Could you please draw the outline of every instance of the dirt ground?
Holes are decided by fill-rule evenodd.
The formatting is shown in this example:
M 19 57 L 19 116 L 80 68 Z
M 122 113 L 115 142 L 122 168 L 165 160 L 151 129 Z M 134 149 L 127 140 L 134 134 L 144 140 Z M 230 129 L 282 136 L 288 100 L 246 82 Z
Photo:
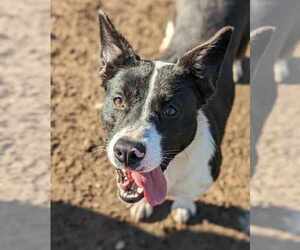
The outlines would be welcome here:
M 135 223 L 129 218 L 129 208 L 117 199 L 114 173 L 103 151 L 96 148 L 103 143 L 103 134 L 99 120 L 99 108 L 103 95 L 97 72 L 99 65 L 99 36 L 96 10 L 101 7 L 111 16 L 113 21 L 143 57 L 152 58 L 159 56 L 158 49 L 162 40 L 167 19 L 173 4 L 171 0 L 118 1 L 74 0 L 52 0 L 51 65 L 51 101 L 52 191 L 52 249 L 60 250 L 153 249 L 210 249 L 250 249 L 249 238 L 245 230 L 249 208 L 249 86 L 238 86 L 234 108 L 228 124 L 223 146 L 224 161 L 221 176 L 212 189 L 197 202 L 198 214 L 187 226 L 177 226 L 168 214 L 169 202 L 158 208 L 154 216 L 149 222 Z

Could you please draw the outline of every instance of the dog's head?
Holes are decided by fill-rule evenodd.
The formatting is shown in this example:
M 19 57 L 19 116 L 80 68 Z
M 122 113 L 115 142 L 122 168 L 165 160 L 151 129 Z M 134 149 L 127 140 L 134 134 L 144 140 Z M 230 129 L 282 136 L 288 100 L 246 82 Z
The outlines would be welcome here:
M 102 123 L 107 132 L 108 138 L 107 151 L 109 160 L 116 167 L 118 175 L 118 183 L 120 190 L 120 197 L 127 202 L 135 202 L 144 197 L 152 205 L 157 205 L 163 201 L 167 193 L 166 181 L 163 171 L 174 157 L 188 146 L 194 138 L 197 126 L 197 115 L 199 110 L 215 92 L 217 79 L 232 33 L 232 28 L 228 27 L 222 29 L 209 41 L 189 51 L 174 64 L 158 61 L 144 60 L 139 57 L 128 42 L 115 28 L 107 16 L 101 10 L 99 14 L 100 28 L 101 52 L 102 67 L 101 73 L 106 95 L 102 112 Z

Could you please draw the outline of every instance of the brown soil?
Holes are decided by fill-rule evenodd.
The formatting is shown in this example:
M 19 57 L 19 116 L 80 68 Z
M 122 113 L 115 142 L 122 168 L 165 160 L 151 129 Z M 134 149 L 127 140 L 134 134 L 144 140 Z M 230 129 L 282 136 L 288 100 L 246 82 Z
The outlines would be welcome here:
M 187 226 L 177 226 L 168 214 L 169 204 L 162 205 L 150 222 L 134 223 L 129 216 L 129 208 L 118 200 L 116 193 L 116 187 L 112 169 L 103 151 L 96 146 L 103 144 L 103 134 L 99 120 L 99 108 L 103 95 L 97 73 L 99 62 L 99 44 L 98 25 L 96 15 L 98 8 L 103 8 L 112 18 L 115 23 L 142 56 L 149 58 L 157 57 L 160 43 L 163 37 L 165 25 L 172 6 L 172 1 L 154 0 L 136 1 L 132 0 L 120 1 L 114 0 L 99 2 L 95 0 L 52 0 L 52 83 L 51 90 L 52 104 L 51 131 L 52 156 L 52 249 L 72 250 L 139 249 L 250 249 L 249 240 L 241 222 L 249 208 L 249 86 L 238 86 L 234 108 L 227 129 L 223 145 L 224 160 L 221 177 L 210 191 L 197 202 L 199 214 Z

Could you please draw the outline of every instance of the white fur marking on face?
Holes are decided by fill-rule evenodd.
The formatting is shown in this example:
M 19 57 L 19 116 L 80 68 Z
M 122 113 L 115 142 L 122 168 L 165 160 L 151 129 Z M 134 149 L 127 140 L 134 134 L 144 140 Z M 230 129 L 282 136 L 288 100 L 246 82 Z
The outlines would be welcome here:
M 148 95 L 147 95 L 144 106 L 142 114 L 142 120 L 147 120 L 151 112 L 151 102 L 155 93 L 154 91 L 155 87 L 156 80 L 158 72 L 159 69 L 167 65 L 172 65 L 174 64 L 160 61 L 154 61 L 154 66 L 153 73 L 150 80 L 149 85 Z

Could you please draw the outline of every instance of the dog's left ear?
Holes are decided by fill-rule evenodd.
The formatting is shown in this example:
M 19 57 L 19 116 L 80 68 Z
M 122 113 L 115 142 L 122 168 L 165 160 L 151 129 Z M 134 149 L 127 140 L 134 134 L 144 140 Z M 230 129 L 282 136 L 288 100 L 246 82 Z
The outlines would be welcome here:
M 205 43 L 201 45 L 196 47 L 185 54 L 177 61 L 176 67 L 179 73 L 189 74 L 193 75 L 196 79 L 197 88 L 202 96 L 207 100 L 214 92 L 216 88 L 216 84 L 223 62 L 228 47 L 230 43 L 233 31 L 233 27 L 227 26 L 220 30 L 210 39 Z
M 130 65 L 136 63 L 140 59 L 138 55 L 136 55 L 132 47 L 126 39 L 116 29 L 107 15 L 101 10 L 99 10 L 98 14 L 100 29 L 101 54 L 102 65 L 103 67 L 100 74 L 106 78 L 111 78 L 116 68 Z

